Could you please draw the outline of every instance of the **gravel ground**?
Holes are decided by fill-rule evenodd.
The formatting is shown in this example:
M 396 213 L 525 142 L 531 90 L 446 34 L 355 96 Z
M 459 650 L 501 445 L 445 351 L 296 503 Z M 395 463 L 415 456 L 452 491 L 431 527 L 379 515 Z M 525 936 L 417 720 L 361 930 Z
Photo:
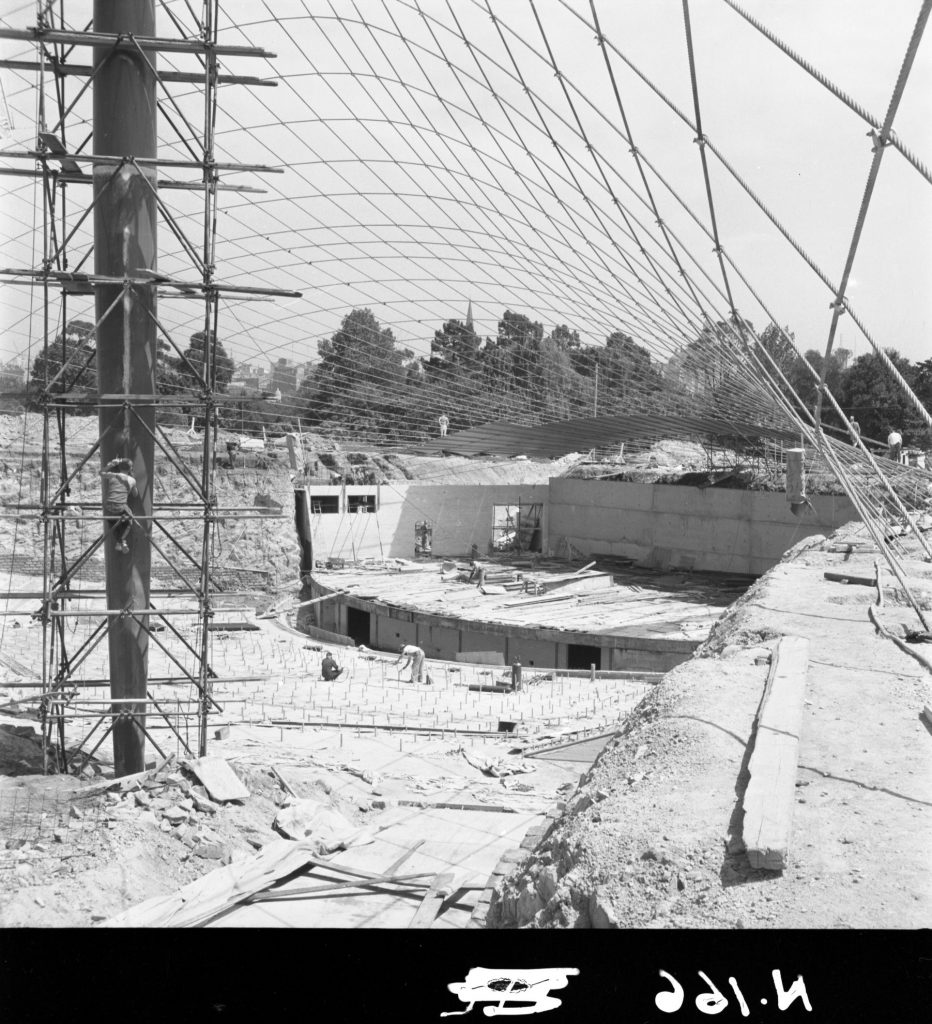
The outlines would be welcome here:
M 862 600 L 871 590 L 824 580 L 825 569 L 872 575 L 872 557 L 834 554 L 810 538 L 756 584 L 721 621 L 699 655 L 667 675 L 598 760 L 533 858 L 500 884 L 488 916 L 488 926 L 700 928 L 918 928 L 932 922 L 932 866 L 927 855 L 932 839 L 932 750 L 929 730 L 919 715 L 930 699 L 929 675 L 921 665 L 874 632 Z M 769 654 L 781 634 L 807 636 L 810 647 L 789 862 L 784 872 L 751 869 L 742 837 L 744 791 L 756 717 L 767 676 Z M 909 625 L 911 611 L 887 602 L 890 627 Z M 918 561 L 910 567 L 917 574 L 929 572 Z

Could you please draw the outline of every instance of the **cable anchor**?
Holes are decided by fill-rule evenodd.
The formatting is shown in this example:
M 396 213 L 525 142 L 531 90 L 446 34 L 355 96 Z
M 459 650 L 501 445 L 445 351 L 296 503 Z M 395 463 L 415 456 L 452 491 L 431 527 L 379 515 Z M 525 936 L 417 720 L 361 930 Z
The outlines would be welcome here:
M 866 136 L 872 139 L 873 144 L 871 150 L 872 153 L 876 153 L 879 149 L 895 143 L 896 136 L 892 129 L 884 136 L 879 132 L 872 128 L 866 132 Z

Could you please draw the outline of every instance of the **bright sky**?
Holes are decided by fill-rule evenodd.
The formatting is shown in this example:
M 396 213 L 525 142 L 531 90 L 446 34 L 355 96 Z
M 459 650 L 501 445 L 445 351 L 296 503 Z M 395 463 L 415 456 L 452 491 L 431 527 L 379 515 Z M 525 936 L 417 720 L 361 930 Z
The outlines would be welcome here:
M 592 344 L 620 328 L 663 358 L 693 335 L 701 307 L 720 317 L 728 311 L 713 243 L 691 217 L 708 226 L 709 212 L 695 132 L 624 61 L 636 66 L 689 120 L 695 122 L 681 0 L 594 0 L 623 107 L 653 195 L 690 284 L 679 274 L 649 208 L 586 0 L 490 0 L 505 42 L 481 0 L 280 0 L 223 2 L 226 42 L 259 44 L 279 54 L 277 60 L 229 60 L 225 71 L 282 77 L 277 89 L 222 88 L 218 124 L 219 159 L 284 165 L 286 175 L 228 177 L 268 189 L 267 196 L 224 193 L 218 225 L 218 278 L 301 291 L 302 299 L 224 305 L 220 336 L 238 361 L 307 360 L 353 306 L 368 306 L 402 343 L 424 355 L 434 331 L 449 317 L 463 318 L 470 300 L 478 332 L 491 336 L 507 307 L 552 326 L 566 322 Z M 872 158 L 868 125 L 720 0 L 692 0 L 690 10 L 703 131 L 831 282 L 839 282 Z M 892 146 L 886 150 L 849 287 L 849 302 L 876 341 L 916 360 L 929 357 L 932 187 Z M 876 118 L 883 119 L 920 6 L 912 0 L 879 5 L 841 0 L 746 0 L 740 5 Z M 711 187 L 721 244 L 769 310 L 765 311 L 732 269 L 727 272 L 738 310 L 761 330 L 772 316 L 795 331 L 803 349 L 826 345 L 833 295 L 709 152 Z M 5 266 L 37 266 L 41 260 L 41 207 L 34 181 L 4 176 L 0 242 Z M 932 40 L 924 38 L 894 125 L 899 138 L 925 165 L 932 165 Z M 0 359 L 42 344 L 41 292 L 2 283 Z M 37 90 L 28 75 L 0 70 L 14 128 L 5 150 L 32 146 Z M 159 312 L 184 341 L 200 324 L 195 302 L 164 299 Z M 171 191 L 162 196 L 199 245 L 201 205 L 197 194 Z M 189 280 L 194 276 L 169 231 L 162 227 L 160 268 Z M 34 22 L 33 5 L 0 3 L 3 24 L 22 28 Z M 863 355 L 869 345 L 848 316 L 836 342 Z M 77 105 L 67 141 L 77 146 L 87 134 L 86 105 Z M 29 59 L 29 44 L 0 41 L 3 56 Z M 197 96 L 173 89 L 193 121 L 200 116 Z M 79 26 L 92 5 L 69 0 L 69 21 Z M 72 218 L 90 190 L 73 185 L 67 195 Z M 164 154 L 184 152 L 163 119 Z M 192 59 L 162 57 L 159 66 L 193 69 Z M 94 320 L 89 308 L 74 303 L 67 316 Z M 572 108 L 548 59 L 548 45 L 568 90 Z M 75 259 L 90 239 L 79 230 L 72 249 Z M 170 3 L 171 9 L 190 26 L 186 4 Z M 29 167 L 27 160 L 2 160 L 0 166 Z M 159 31 L 176 34 L 163 16 Z

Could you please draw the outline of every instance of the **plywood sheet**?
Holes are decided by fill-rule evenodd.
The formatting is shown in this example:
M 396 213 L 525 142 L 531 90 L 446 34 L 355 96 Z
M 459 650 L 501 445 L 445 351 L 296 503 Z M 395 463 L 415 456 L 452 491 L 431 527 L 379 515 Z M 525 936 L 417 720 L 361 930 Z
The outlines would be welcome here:
M 235 800 L 242 800 L 249 797 L 249 791 L 236 775 L 225 759 L 217 756 L 206 756 L 187 763 L 203 785 L 212 799 L 220 803 Z

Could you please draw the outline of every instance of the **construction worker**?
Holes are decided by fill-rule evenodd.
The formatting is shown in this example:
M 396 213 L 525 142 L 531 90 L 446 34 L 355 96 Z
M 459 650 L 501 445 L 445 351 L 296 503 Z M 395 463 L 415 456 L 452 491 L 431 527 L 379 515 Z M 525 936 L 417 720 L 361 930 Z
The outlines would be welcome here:
M 471 570 L 468 579 L 469 582 L 474 582 L 479 586 L 484 586 L 486 569 L 482 564 L 474 560 L 471 562 Z
M 411 670 L 410 683 L 420 683 L 424 681 L 424 670 L 425 654 L 423 650 L 415 645 L 401 645 L 399 657 L 394 664 L 397 665 L 404 661 L 401 670 L 402 674 L 410 664 Z M 428 686 L 432 682 L 428 674 L 427 680 Z
M 522 690 L 522 665 L 519 658 L 515 658 L 511 668 L 511 681 L 513 690 L 518 691 Z
M 440 431 L 440 436 L 442 437 L 446 436 L 450 421 L 446 414 L 441 414 L 438 420 Z
M 331 681 L 337 679 L 342 673 L 344 669 L 340 667 L 333 657 L 332 653 L 328 651 L 323 658 L 321 665 L 321 671 L 322 679 L 326 681 Z
M 128 504 L 129 498 L 138 495 L 135 479 L 129 474 L 132 467 L 131 459 L 123 458 L 115 458 L 108 463 L 101 473 L 103 492 L 103 509 L 108 525 L 113 533 L 117 551 L 128 554 L 129 550 L 126 538 L 132 525 L 132 514 Z
M 853 442 L 856 446 L 860 435 L 860 425 L 854 416 L 852 416 L 849 421 L 849 427 Z
M 902 435 L 894 428 L 888 436 L 888 457 L 892 460 L 899 462 L 902 445 Z

